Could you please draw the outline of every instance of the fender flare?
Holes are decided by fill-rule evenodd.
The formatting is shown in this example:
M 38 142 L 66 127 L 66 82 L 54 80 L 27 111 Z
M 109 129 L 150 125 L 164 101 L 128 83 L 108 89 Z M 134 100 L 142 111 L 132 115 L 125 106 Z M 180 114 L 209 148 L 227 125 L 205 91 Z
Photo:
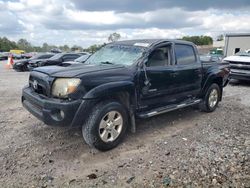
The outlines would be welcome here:
M 91 90 L 85 95 L 84 95 L 83 99 L 94 99 L 99 98 L 104 96 L 108 96 L 114 93 L 120 92 L 124 92 L 125 91 L 132 95 L 134 95 L 135 87 L 133 82 L 129 81 L 115 81 L 117 82 L 112 82 L 103 84 L 94 88 Z
M 209 86 L 213 83 L 218 83 L 218 84 L 222 91 L 223 85 L 223 77 L 218 74 L 221 72 L 216 72 L 218 73 L 210 73 L 207 77 L 207 78 L 204 83 L 201 91 L 201 96 L 203 97 L 205 94 Z M 220 84 L 217 82 L 214 81 L 217 80 L 215 81 L 221 80 L 221 84 Z
M 81 126 L 85 122 L 91 111 L 91 108 L 98 102 L 100 98 L 105 97 L 112 96 L 112 94 L 116 94 L 122 92 L 128 92 L 130 96 L 131 103 L 129 107 L 128 106 L 128 111 L 130 116 L 131 130 L 133 132 L 135 132 L 135 124 L 134 113 L 136 102 L 136 93 L 134 83 L 130 81 L 119 81 L 115 82 L 112 82 L 103 84 L 94 88 L 84 95 L 82 102 L 79 107 L 75 115 L 71 124 L 71 127 L 77 127 Z

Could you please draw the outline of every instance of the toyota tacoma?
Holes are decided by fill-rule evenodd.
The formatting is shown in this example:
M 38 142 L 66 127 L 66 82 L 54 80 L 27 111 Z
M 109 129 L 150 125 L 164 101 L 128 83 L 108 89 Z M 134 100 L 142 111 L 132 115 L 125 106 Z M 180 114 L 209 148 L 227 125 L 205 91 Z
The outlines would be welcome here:
M 150 39 L 148 40 L 139 40 L 119 41 L 108 44 L 92 55 L 84 64 L 73 67 L 68 67 L 52 66 L 36 68 L 30 73 L 29 84 L 23 89 L 22 96 L 22 102 L 24 107 L 31 113 L 46 124 L 53 126 L 82 127 L 82 132 L 84 140 L 90 145 L 100 150 L 108 150 L 113 148 L 119 144 L 124 136 L 127 130 L 136 131 L 136 118 L 147 118 L 178 109 L 193 105 L 199 106 L 201 110 L 208 112 L 214 111 L 222 98 L 223 87 L 227 85 L 229 72 L 229 65 L 225 63 L 201 62 L 196 47 L 193 43 L 177 40 Z

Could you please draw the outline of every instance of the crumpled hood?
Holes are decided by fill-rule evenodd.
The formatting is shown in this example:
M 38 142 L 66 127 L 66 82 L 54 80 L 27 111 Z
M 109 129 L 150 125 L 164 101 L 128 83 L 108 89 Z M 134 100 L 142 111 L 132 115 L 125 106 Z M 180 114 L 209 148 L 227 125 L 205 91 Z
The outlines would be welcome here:
M 116 69 L 120 71 L 123 69 L 126 70 L 128 69 L 124 66 L 120 65 L 97 65 L 81 64 L 83 65 L 75 66 L 64 67 L 60 66 L 48 66 L 36 68 L 33 71 L 44 73 L 52 77 L 80 77 L 83 75 L 98 72 L 103 72 L 112 70 L 113 71 Z

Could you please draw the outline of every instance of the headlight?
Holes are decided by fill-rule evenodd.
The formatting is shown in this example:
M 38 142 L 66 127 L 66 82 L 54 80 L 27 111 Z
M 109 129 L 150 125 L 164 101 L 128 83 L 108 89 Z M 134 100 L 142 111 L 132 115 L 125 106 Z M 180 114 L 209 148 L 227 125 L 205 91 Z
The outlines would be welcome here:
M 68 94 L 73 93 L 75 90 L 76 92 L 77 87 L 80 83 L 81 80 L 77 78 L 59 78 L 55 80 L 52 86 L 52 95 L 56 97 L 63 98 L 67 98 L 68 96 Z

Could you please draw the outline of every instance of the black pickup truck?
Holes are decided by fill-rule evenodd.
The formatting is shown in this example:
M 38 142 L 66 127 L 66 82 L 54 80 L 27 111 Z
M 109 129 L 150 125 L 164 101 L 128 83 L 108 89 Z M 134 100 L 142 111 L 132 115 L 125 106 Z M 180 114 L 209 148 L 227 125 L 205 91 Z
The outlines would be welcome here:
M 213 112 L 222 98 L 223 87 L 228 83 L 229 65 L 225 63 L 201 62 L 194 44 L 189 42 L 174 40 L 160 40 L 152 39 L 150 40 L 139 40 L 121 41 L 108 44 L 104 47 L 95 53 L 82 65 L 71 67 L 59 67 L 51 66 L 34 69 L 30 74 L 29 81 L 29 85 L 23 89 L 22 98 L 23 106 L 35 116 L 46 124 L 54 126 L 82 127 L 83 137 L 88 144 L 100 150 L 108 150 L 118 145 L 121 141 L 125 134 L 126 130 L 130 129 L 133 133 L 136 129 L 135 118 L 148 118 L 160 114 L 193 105 L 198 105 L 202 111 Z

